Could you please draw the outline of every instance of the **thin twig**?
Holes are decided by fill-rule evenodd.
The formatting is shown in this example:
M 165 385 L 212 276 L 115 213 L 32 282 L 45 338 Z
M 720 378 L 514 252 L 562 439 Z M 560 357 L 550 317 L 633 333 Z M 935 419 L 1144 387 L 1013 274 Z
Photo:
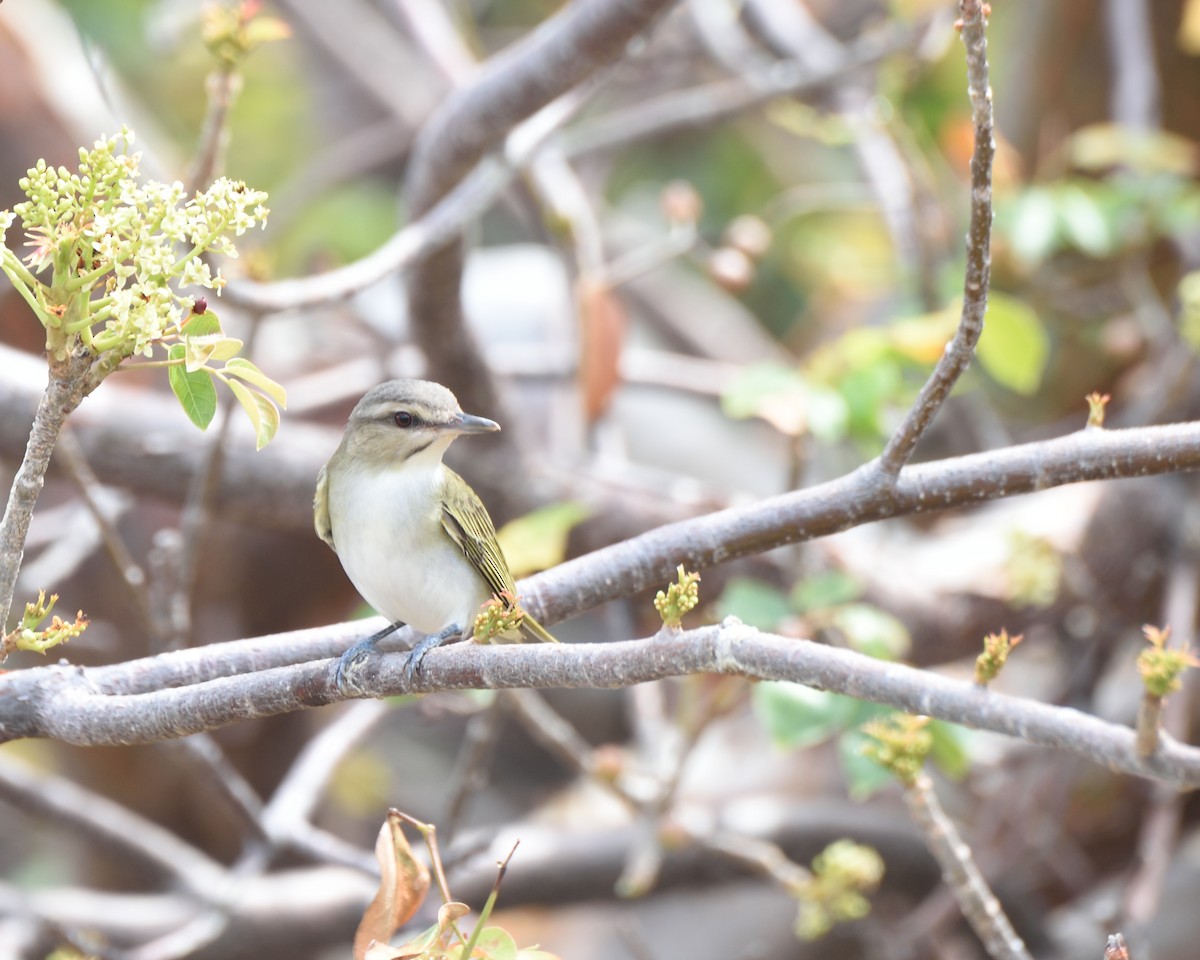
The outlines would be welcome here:
M 923 434 L 969 364 L 982 331 L 989 287 L 992 216 L 992 166 L 995 149 L 991 90 L 987 57 L 985 3 L 981 0 L 960 0 L 962 36 L 966 51 L 968 88 L 972 109 L 975 143 L 970 165 L 971 208 L 968 234 L 963 303 L 958 329 L 920 393 L 917 400 L 888 442 L 878 462 L 885 476 L 895 477 L 910 459 Z
M 447 787 L 449 798 L 445 804 L 443 836 L 448 845 L 457 833 L 468 801 L 486 785 L 488 777 L 488 764 L 493 753 L 502 724 L 504 701 L 503 695 L 498 695 L 486 707 L 472 715 L 468 722 Z
M 953 891 L 963 913 L 983 943 L 992 960 L 1033 960 L 975 863 L 969 848 L 942 807 L 927 775 L 921 772 L 905 790 L 905 799 L 912 816 L 924 833 L 928 846 L 941 867 L 944 880 Z
M 59 435 L 56 450 L 78 489 L 80 496 L 96 524 L 108 554 L 137 607 L 147 628 L 153 629 L 155 622 L 152 612 L 152 604 L 148 594 L 146 572 L 133 556 L 108 513 L 101 504 L 97 495 L 100 485 L 73 430 L 65 430 Z

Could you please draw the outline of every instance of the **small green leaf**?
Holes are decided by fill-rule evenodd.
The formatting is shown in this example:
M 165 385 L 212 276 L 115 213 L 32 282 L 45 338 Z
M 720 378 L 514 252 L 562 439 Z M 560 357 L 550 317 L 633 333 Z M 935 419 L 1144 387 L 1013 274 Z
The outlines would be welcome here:
M 210 375 L 205 371 L 190 371 L 182 364 L 168 366 L 168 377 L 171 388 L 189 418 L 204 431 L 211 422 L 217 410 L 217 394 Z M 185 360 L 186 348 L 183 343 L 175 343 L 169 349 L 168 356 L 169 360 Z
M 566 501 L 541 508 L 510 521 L 497 532 L 497 537 L 514 577 L 519 578 L 556 565 L 564 560 L 569 532 L 592 513 L 589 507 L 577 502 Z
M 830 570 L 799 582 L 792 590 L 790 598 L 797 611 L 802 613 L 810 611 L 832 608 L 855 600 L 861 594 L 861 586 L 854 578 L 839 570 Z
M 481 932 L 476 941 L 472 955 L 472 960 L 517 960 L 517 946 L 511 935 L 503 928 L 496 926 L 488 926 Z
M 869 738 L 859 730 L 849 730 L 839 738 L 838 745 L 839 760 L 847 783 L 848 791 L 853 799 L 860 801 L 866 800 L 879 791 L 895 783 L 895 778 L 889 770 L 863 754 L 863 750 Z M 886 711 L 881 707 L 880 713 Z
M 1004 387 L 1023 395 L 1032 395 L 1039 388 L 1049 354 L 1049 339 L 1041 322 L 1034 311 L 1026 303 L 1013 297 L 993 292 L 990 296 L 984 330 L 977 348 L 977 355 L 981 365 L 991 377 Z
M 222 372 L 229 375 L 238 377 L 256 387 L 281 407 L 286 410 L 286 392 L 282 386 L 267 376 L 249 360 L 242 358 L 233 358 L 226 363 Z
M 968 748 L 968 741 L 971 733 L 963 727 L 937 720 L 932 720 L 928 728 L 933 740 L 929 757 L 945 775 L 953 780 L 961 780 L 969 772 L 971 760 Z
M 777 364 L 766 363 L 743 368 L 722 394 L 722 407 L 727 416 L 740 419 L 758 415 L 783 433 L 794 436 L 810 433 L 818 439 L 832 443 L 844 437 L 847 417 L 845 403 L 837 392 L 827 387 L 812 383 L 797 369 Z
M 849 603 L 835 610 L 830 622 L 845 635 L 850 647 L 877 659 L 894 660 L 900 659 L 908 653 L 911 641 L 907 628 L 895 617 L 872 605 L 863 603 Z
M 765 681 L 754 685 L 752 695 L 756 714 L 776 744 L 784 748 L 805 748 L 826 740 L 852 722 L 857 713 L 857 701 L 845 696 L 817 690 L 793 683 Z
M 1104 257 L 1113 252 L 1115 244 L 1107 217 L 1095 198 L 1077 184 L 1065 184 L 1058 193 L 1058 210 L 1063 231 L 1068 239 L 1076 248 L 1093 257 Z
M 191 313 L 183 323 L 183 334 L 188 337 L 201 337 L 217 335 L 223 335 L 218 316 L 213 310 L 207 310 L 203 313 Z
M 248 415 L 255 429 L 257 449 L 261 449 L 274 437 L 280 422 L 279 412 L 270 399 L 236 380 L 226 380 L 228 385 Z
M 736 616 L 747 624 L 763 630 L 774 630 L 781 621 L 792 613 L 792 607 L 785 593 L 774 587 L 756 580 L 736 576 L 729 580 L 717 603 L 719 617 Z
M 243 341 L 233 338 L 228 338 L 218 334 L 199 336 L 185 336 L 183 342 L 186 348 L 185 361 L 185 368 L 190 372 L 204 368 L 212 360 L 226 361 L 236 356 L 243 346 Z
M 1046 188 L 1036 187 L 1030 189 L 1017 199 L 1011 209 L 1009 231 L 1011 245 L 1016 256 L 1027 264 L 1038 264 L 1057 249 L 1059 242 L 1059 216 L 1053 193 Z

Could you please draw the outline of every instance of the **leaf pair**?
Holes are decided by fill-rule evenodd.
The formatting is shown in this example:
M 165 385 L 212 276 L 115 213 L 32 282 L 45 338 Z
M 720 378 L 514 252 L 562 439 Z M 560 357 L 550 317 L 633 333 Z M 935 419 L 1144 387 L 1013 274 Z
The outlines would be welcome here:
M 168 351 L 168 377 L 172 390 L 189 418 L 203 430 L 211 423 L 217 408 L 217 394 L 214 381 L 218 379 L 228 386 L 247 414 L 255 431 L 257 448 L 261 449 L 273 438 L 280 424 L 279 406 L 286 409 L 286 394 L 284 388 L 266 375 L 249 360 L 237 356 L 243 341 L 224 336 L 214 315 L 208 312 L 189 318 L 187 331 L 180 342 L 171 345 Z M 219 368 L 208 365 L 215 361 L 224 363 Z

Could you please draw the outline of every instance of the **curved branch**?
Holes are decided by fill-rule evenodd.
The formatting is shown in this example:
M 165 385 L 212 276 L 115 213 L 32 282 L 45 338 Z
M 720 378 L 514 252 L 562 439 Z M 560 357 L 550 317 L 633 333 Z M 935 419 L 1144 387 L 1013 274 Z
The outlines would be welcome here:
M 500 143 L 511 128 L 622 56 L 627 44 L 673 4 L 667 0 L 575 0 L 527 36 L 482 64 L 470 83 L 452 93 L 424 126 L 414 146 L 405 189 L 411 217 L 421 216 L 459 182 L 482 157 Z M 500 410 L 495 384 L 477 342 L 465 324 L 459 290 L 465 254 L 461 239 L 419 259 L 409 275 L 408 304 L 417 340 L 429 361 L 432 375 L 455 390 L 466 409 Z M 511 468 L 517 468 L 516 449 L 507 450 Z
M 971 208 L 967 244 L 963 302 L 958 329 L 904 420 L 890 439 L 880 458 L 881 469 L 889 476 L 897 475 L 910 458 L 928 426 L 969 364 L 983 329 L 990 277 L 990 251 L 992 220 L 992 166 L 995 149 L 991 87 L 986 52 L 986 4 L 979 0 L 959 0 L 962 17 L 962 36 L 966 51 L 968 85 L 974 128 L 974 149 L 970 164 Z

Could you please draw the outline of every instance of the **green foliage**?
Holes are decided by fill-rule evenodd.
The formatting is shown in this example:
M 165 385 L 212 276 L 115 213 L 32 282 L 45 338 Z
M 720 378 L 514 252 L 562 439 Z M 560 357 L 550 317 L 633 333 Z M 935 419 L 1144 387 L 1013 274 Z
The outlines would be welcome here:
M 781 621 L 792 613 L 792 605 L 784 592 L 759 580 L 743 577 L 732 577 L 727 583 L 715 605 L 718 618 L 722 619 L 728 616 L 734 616 L 751 626 L 768 632 L 777 629 Z
M 78 169 L 54 168 L 41 161 L 19 182 L 28 199 L 0 215 L 0 240 L 18 216 L 33 249 L 23 260 L 0 241 L 0 267 L 45 327 L 51 361 L 61 361 L 79 345 L 106 361 L 92 367 L 101 377 L 133 357 L 153 358 L 157 349 L 164 351 L 170 384 L 189 418 L 204 429 L 215 415 L 216 397 L 212 377 L 229 384 L 254 423 L 260 447 L 272 437 L 280 419 L 275 404 L 286 405 L 284 390 L 249 361 L 236 356 L 242 342 L 223 336 L 219 321 L 204 299 L 181 294 L 180 288 L 199 287 L 220 291 L 226 280 L 210 268 L 206 255 L 238 256 L 233 238 L 266 221 L 265 194 L 225 177 L 188 198 L 181 183 L 141 182 L 138 154 L 128 152 L 134 136 L 126 129 L 120 135 L 98 140 L 91 151 L 80 149 Z
M 1072 251 L 1096 259 L 1109 258 L 1146 245 L 1158 237 L 1175 235 L 1200 223 L 1200 191 L 1186 175 L 1162 169 L 1140 177 L 1112 175 L 1103 179 L 1068 177 L 1054 182 L 1031 186 L 996 203 L 996 237 L 1025 268 L 1033 268 L 1057 254 Z
M 976 356 L 984 370 L 1001 385 L 1018 394 L 1029 395 L 1035 393 L 1041 382 L 1049 353 L 1049 339 L 1044 327 L 1034 311 L 1019 299 L 993 291 L 989 296 L 988 307 L 983 333 L 977 346 Z
M 834 390 L 812 383 L 797 369 L 772 363 L 743 367 L 721 396 L 722 409 L 728 416 L 739 419 L 759 416 L 784 433 L 794 436 L 810 434 L 821 441 L 832 442 L 846 436 L 849 412 L 844 398 Z
M 1062 557 L 1048 540 L 1017 530 L 1010 535 L 1009 552 L 1004 565 L 1012 604 L 1017 607 L 1047 607 L 1054 603 L 1057 597 L 1062 574 Z
M 565 557 L 569 535 L 572 529 L 591 515 L 591 509 L 579 502 L 566 501 L 543 507 L 510 521 L 497 532 L 497 538 L 513 576 L 517 579 L 561 563 Z

